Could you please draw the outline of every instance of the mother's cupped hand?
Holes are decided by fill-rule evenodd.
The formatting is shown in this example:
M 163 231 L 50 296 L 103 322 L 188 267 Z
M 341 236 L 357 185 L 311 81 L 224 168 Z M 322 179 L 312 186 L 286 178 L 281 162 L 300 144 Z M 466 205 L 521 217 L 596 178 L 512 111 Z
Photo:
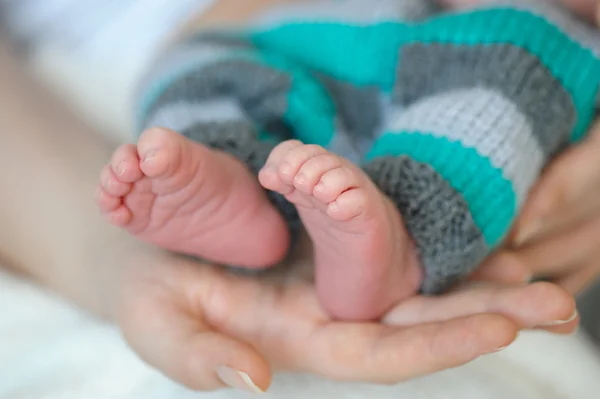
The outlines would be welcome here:
M 521 328 L 556 328 L 557 323 L 563 325 L 561 332 L 572 331 L 578 322 L 571 319 L 575 305 L 570 295 L 558 286 L 542 283 L 527 286 L 489 285 L 466 286 L 445 296 L 432 298 L 416 297 L 397 306 L 380 323 L 344 323 L 331 320 L 319 306 L 312 282 L 290 273 L 271 278 L 246 278 L 230 274 L 223 270 L 161 252 L 141 252 L 128 255 L 123 269 L 115 304 L 116 317 L 127 340 L 140 357 L 173 379 L 195 390 L 213 390 L 229 386 L 257 392 L 269 388 L 273 371 L 293 371 L 310 373 L 337 380 L 391 384 L 463 364 L 481 356 L 501 350 L 513 341 Z
M 536 278 L 548 279 L 562 286 L 572 293 L 578 293 L 594 282 L 600 273 L 600 123 L 597 123 L 585 141 L 573 147 L 556 159 L 547 169 L 538 185 L 534 189 L 516 226 L 510 249 L 500 253 L 492 261 L 496 268 L 521 269 Z

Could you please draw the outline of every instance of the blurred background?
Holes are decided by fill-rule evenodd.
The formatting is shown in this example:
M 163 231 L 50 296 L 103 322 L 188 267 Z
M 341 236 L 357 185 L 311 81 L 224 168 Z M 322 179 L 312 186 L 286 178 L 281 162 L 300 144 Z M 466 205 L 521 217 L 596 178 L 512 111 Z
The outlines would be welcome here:
M 136 82 L 163 41 L 177 27 L 209 5 L 214 0 L 0 0 L 0 29 L 15 42 L 32 67 L 48 85 L 72 106 L 104 131 L 121 138 L 131 131 L 131 104 Z
M 130 140 L 132 136 L 131 104 L 139 78 L 169 32 L 209 5 L 213 0 L 0 0 L 0 33 L 9 36 L 34 72 L 76 112 L 107 134 L 119 141 Z M 56 298 L 0 271 L 0 399 L 59 397 L 89 397 L 86 392 L 100 392 L 98 398 L 135 397 L 137 390 L 154 393 L 152 397 L 183 397 L 184 393 L 151 370 L 140 364 L 119 339 L 119 335 L 111 326 L 89 321 L 82 313 Z M 515 363 L 515 372 L 510 383 L 519 384 L 519 368 L 546 351 L 548 345 L 553 345 L 558 357 L 568 355 L 570 341 L 586 341 L 580 348 L 579 358 L 586 359 L 585 349 L 589 342 L 585 336 L 568 337 L 561 344 L 540 334 L 535 340 L 517 344 L 512 351 L 508 351 L 505 360 Z M 589 336 L 600 342 L 600 283 L 580 297 L 579 309 Z M 494 363 L 484 359 L 468 366 L 471 384 L 476 384 L 481 375 L 494 372 Z M 80 392 L 79 396 L 45 396 L 49 386 L 66 387 L 64 392 Z M 95 373 L 102 379 L 87 381 L 79 388 L 73 386 L 78 374 Z M 551 385 L 554 377 L 552 365 L 535 375 Z M 419 391 L 426 392 L 434 388 L 424 380 L 412 382 Z M 105 382 L 107 378 L 118 381 L 119 392 L 112 392 Z M 455 384 L 455 370 L 444 373 L 446 384 Z M 569 375 L 573 390 L 585 375 Z M 587 357 L 590 368 L 598 362 L 593 357 Z M 60 361 L 67 368 L 58 370 L 53 367 Z M 126 391 L 122 387 L 128 383 L 132 386 Z

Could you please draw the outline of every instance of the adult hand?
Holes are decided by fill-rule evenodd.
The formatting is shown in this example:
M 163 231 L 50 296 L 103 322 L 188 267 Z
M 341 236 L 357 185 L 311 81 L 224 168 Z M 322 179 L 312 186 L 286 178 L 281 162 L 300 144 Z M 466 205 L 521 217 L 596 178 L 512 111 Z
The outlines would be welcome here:
M 600 123 L 597 123 L 585 141 L 567 151 L 550 164 L 532 193 L 516 225 L 514 233 L 509 242 L 511 248 L 500 252 L 494 257 L 478 272 L 478 276 L 499 279 L 500 274 L 508 282 L 533 277 L 549 279 L 575 294 L 580 292 L 593 282 L 600 273 Z
M 512 236 L 508 242 L 509 248 L 501 251 L 476 272 L 473 278 L 509 282 L 525 281 L 533 278 L 546 278 L 562 286 L 572 293 L 577 294 L 594 282 L 600 271 L 600 123 L 597 123 L 585 141 L 567 151 L 550 164 L 532 193 L 517 223 Z M 560 0 L 566 5 L 583 17 L 600 24 L 600 0 Z
M 320 307 L 311 280 L 284 272 L 260 279 L 233 275 L 223 270 L 161 252 L 141 251 L 130 255 L 124 267 L 116 297 L 116 317 L 127 340 L 143 359 L 177 381 L 195 390 L 213 390 L 228 386 L 253 391 L 265 391 L 270 384 L 272 371 L 280 370 L 313 373 L 332 379 L 384 383 L 394 383 L 466 363 L 480 356 L 500 350 L 512 342 L 520 329 L 544 326 L 553 330 L 562 323 L 562 332 L 572 331 L 577 323 L 570 318 L 576 307 L 571 296 L 559 287 L 545 283 L 528 286 L 488 286 L 466 287 L 443 297 L 433 298 L 416 297 L 399 305 L 380 323 L 344 323 L 332 321 Z
M 595 22 L 600 23 L 600 1 L 596 0 L 560 0 L 581 16 Z
M 594 22 L 600 23 L 600 0 L 545 0 L 548 1 L 560 1 L 575 13 L 581 17 Z M 452 8 L 469 7 L 485 0 L 439 0 L 441 4 Z

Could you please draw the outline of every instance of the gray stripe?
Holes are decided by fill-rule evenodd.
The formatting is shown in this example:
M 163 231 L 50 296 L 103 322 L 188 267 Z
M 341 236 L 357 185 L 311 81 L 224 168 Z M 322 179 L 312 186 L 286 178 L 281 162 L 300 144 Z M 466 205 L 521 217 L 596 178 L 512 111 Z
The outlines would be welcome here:
M 216 45 L 230 48 L 231 49 L 255 49 L 255 47 L 247 40 L 233 31 L 223 31 L 212 30 L 201 32 L 189 38 L 186 42 L 187 45 L 197 45 L 201 44 Z
M 464 199 L 438 174 L 429 166 L 415 161 L 405 156 L 379 158 L 366 165 L 365 170 L 382 191 L 396 204 L 404 219 L 406 225 L 420 252 L 425 271 L 425 279 L 422 286 L 422 291 L 427 294 L 441 293 L 473 271 L 489 253 L 481 232 L 475 223 Z
M 530 12 L 546 19 L 555 25 L 565 34 L 585 47 L 591 50 L 596 56 L 600 56 L 600 30 L 588 23 L 575 16 L 561 3 L 557 1 L 539 0 L 484 0 L 473 7 L 478 8 L 488 8 L 491 6 L 497 6 L 508 5 L 513 8 Z
M 145 127 L 159 126 L 168 128 L 177 131 L 181 131 L 202 122 L 216 122 L 237 121 L 244 120 L 245 116 L 243 112 L 236 102 L 229 98 L 216 98 L 211 100 L 195 103 L 180 102 L 176 103 L 168 104 L 158 109 L 148 120 Z
M 214 62 L 209 65 L 201 66 L 172 82 L 153 105 L 150 114 L 154 113 L 166 105 L 183 102 L 201 102 L 217 98 L 228 97 L 237 102 L 248 116 L 255 122 L 263 125 L 282 119 L 287 109 L 287 103 L 288 93 L 292 85 L 291 78 L 284 73 L 250 61 L 240 60 L 223 60 Z
M 381 94 L 379 89 L 375 87 L 360 87 L 326 76 L 319 76 L 319 79 L 328 90 L 332 99 L 334 102 L 339 116 L 349 136 L 357 143 L 364 140 L 373 141 L 376 131 L 381 127 Z
M 386 21 L 416 21 L 432 16 L 439 10 L 434 1 L 428 0 L 372 0 L 365 4 L 365 0 L 321 0 L 303 3 L 282 5 L 272 8 L 259 16 L 253 25 L 266 28 L 292 22 L 320 21 L 333 22 L 340 21 L 354 24 L 363 25 Z
M 226 32 L 210 31 L 206 31 L 193 36 L 162 54 L 150 73 L 145 77 L 144 81 L 152 82 L 167 74 L 171 74 L 176 71 L 191 67 L 199 67 L 224 58 L 231 55 L 234 50 L 250 50 L 254 49 L 252 44 L 240 37 L 235 36 Z
M 391 115 L 386 131 L 408 134 L 415 132 L 428 133 L 438 137 L 445 137 L 454 142 L 460 142 L 464 147 L 476 149 L 481 156 L 488 158 L 493 165 L 502 171 L 504 177 L 512 181 L 519 204 L 524 201 L 529 191 L 537 179 L 546 161 L 543 151 L 539 147 L 528 120 L 514 104 L 497 91 L 480 88 L 475 88 L 448 92 L 425 98 L 403 110 L 399 110 Z
M 495 89 L 513 102 L 523 114 L 527 116 L 540 146 L 548 158 L 562 148 L 567 141 L 575 125 L 577 112 L 570 96 L 549 70 L 544 67 L 537 58 L 514 46 L 508 45 L 471 46 L 414 44 L 402 48 L 398 71 L 398 78 L 393 96 L 395 101 L 403 106 L 411 104 L 425 97 L 451 90 L 479 87 Z
M 215 62 L 225 58 L 231 54 L 231 49 L 227 47 L 219 45 L 206 43 L 202 45 L 181 45 L 176 47 L 161 55 L 160 59 L 156 62 L 150 70 L 145 73 L 139 84 L 140 89 L 137 98 L 142 99 L 151 92 L 156 89 L 156 85 L 169 78 L 178 74 L 182 74 L 189 73 L 190 70 L 196 70 Z
M 344 129 L 342 123 L 338 122 L 336 128 L 336 132 L 332 140 L 327 147 L 328 150 L 341 156 L 356 164 L 360 162 L 364 154 L 361 153 L 356 144 Z

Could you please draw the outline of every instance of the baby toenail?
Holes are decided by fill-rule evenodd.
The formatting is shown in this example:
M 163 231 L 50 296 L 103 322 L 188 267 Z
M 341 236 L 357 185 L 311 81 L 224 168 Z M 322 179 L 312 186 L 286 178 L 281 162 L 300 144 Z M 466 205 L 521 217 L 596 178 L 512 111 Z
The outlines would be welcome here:
M 333 212 L 335 212 L 339 211 L 339 207 L 337 203 L 338 202 L 334 202 L 329 205 L 329 209 Z
M 126 166 L 125 165 L 125 161 L 123 161 L 119 163 L 117 167 L 117 172 L 119 176 L 120 176 L 124 175 L 127 170 Z
M 298 174 L 295 178 L 296 183 L 300 184 L 304 184 L 307 180 L 307 178 L 305 174 Z
M 324 192 L 325 190 L 325 184 L 321 182 L 317 184 L 314 189 L 317 192 Z
M 285 163 L 280 166 L 280 172 L 285 175 L 287 175 L 291 174 L 292 170 L 292 166 L 288 163 Z
M 153 160 L 156 156 L 156 151 L 148 151 L 148 152 L 144 154 L 143 161 L 145 163 Z
M 276 170 L 275 166 L 272 164 L 267 164 L 262 168 L 261 172 L 263 173 L 267 173 L 271 174 L 275 172 Z

